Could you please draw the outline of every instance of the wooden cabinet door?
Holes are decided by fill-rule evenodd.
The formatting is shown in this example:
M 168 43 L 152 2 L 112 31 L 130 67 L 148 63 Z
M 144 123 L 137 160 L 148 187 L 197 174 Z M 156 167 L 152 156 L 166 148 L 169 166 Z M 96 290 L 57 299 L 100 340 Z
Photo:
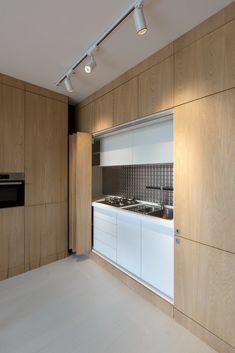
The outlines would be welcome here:
M 92 123 L 92 132 L 95 132 L 103 130 L 109 128 L 113 126 L 113 93 L 112 91 L 94 101 L 94 105 L 95 113 L 94 115 L 94 119 Z
M 173 87 L 174 83 L 173 66 L 173 57 L 170 57 L 146 71 L 139 75 L 139 81 L 139 116 L 144 116 L 148 115 L 164 110 L 168 109 L 173 107 Z
M 15 207 L 17 208 L 0 209 L 0 223 L 1 227 L 0 232 L 0 280 L 24 272 L 24 207 Z
M 24 91 L 20 89 L 12 87 L 2 84 L 0 84 L 0 172 L 24 172 Z
M 95 111 L 94 109 L 95 105 L 93 101 L 92 103 L 78 109 L 76 113 L 78 124 L 78 131 L 82 132 L 91 133 L 93 130 L 94 122 L 95 118 L 94 115 Z
M 25 162 L 26 198 L 26 205 L 46 204 L 47 203 L 62 202 L 67 200 L 67 186 L 68 152 L 68 108 L 67 104 L 53 99 L 26 92 L 25 107 L 26 111 L 25 116 Z
M 67 216 L 67 203 L 59 203 L 55 204 L 29 206 L 25 208 L 25 264 L 26 270 L 30 270 L 65 257 L 67 254 L 68 245 Z
M 76 133 L 76 151 L 75 164 L 76 173 L 75 178 L 76 188 L 75 211 L 76 216 L 75 233 L 75 238 L 72 243 L 74 244 L 74 250 L 78 254 L 88 254 L 91 250 L 91 197 L 92 193 L 91 189 L 92 181 L 92 146 L 91 135 L 87 133 Z
M 174 294 L 173 291 L 173 286 L 174 278 L 173 274 L 174 264 L 174 234 L 173 225 L 170 227 L 158 225 L 154 222 L 148 221 L 142 221 L 142 226 L 141 263 L 141 278 L 148 283 L 165 294 L 169 297 L 173 299 Z
M 187 102 L 231 88 L 235 86 L 235 53 L 234 49 L 235 43 L 235 21 L 233 21 L 196 41 L 182 50 L 175 54 L 175 82 L 174 105 L 178 105 Z
M 235 293 L 235 255 L 227 252 L 182 238 L 178 238 L 178 244 L 175 244 L 175 305 L 176 309 L 183 313 L 229 344 L 235 347 L 235 338 L 234 334 L 235 320 L 235 307 L 234 303 Z
M 139 277 L 141 272 L 141 264 L 140 266 L 141 258 L 141 225 L 140 220 L 133 216 L 129 215 L 120 214 L 117 215 L 117 263 L 125 269 L 129 271 Z
M 138 117 L 138 78 L 136 77 L 123 84 L 114 90 L 114 125 L 118 125 L 135 119 Z
M 234 161 L 235 151 L 235 89 L 175 108 L 174 127 L 174 194 L 174 204 L 175 226 L 182 236 L 202 243 L 235 253 L 234 221 L 235 199 L 235 165 Z

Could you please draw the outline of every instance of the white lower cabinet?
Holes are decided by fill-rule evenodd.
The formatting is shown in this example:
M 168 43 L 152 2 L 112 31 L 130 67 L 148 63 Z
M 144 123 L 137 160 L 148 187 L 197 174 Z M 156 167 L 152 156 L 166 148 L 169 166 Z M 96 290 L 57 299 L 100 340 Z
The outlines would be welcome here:
M 109 259 L 116 262 L 117 236 L 116 225 L 116 221 L 117 217 L 115 212 L 111 210 L 105 210 L 94 207 L 94 234 L 93 248 L 100 253 Z
M 146 282 L 150 284 L 171 298 L 173 298 L 173 285 L 174 277 L 173 279 L 174 257 L 174 244 L 173 229 L 169 227 L 163 226 L 150 221 L 142 221 L 142 251 L 141 262 L 142 266 L 141 271 L 141 278 Z
M 148 219 L 132 213 L 113 209 L 103 209 L 98 207 L 94 207 L 94 241 L 93 248 L 100 253 L 120 266 L 169 297 L 173 299 L 174 263 L 174 247 L 173 222 L 164 224 L 160 222 L 157 222 L 150 217 Z
M 140 277 L 141 266 L 140 262 L 141 258 L 141 221 L 137 217 L 129 215 L 130 214 L 125 215 L 121 213 L 117 215 L 117 263 L 132 273 L 139 277 Z

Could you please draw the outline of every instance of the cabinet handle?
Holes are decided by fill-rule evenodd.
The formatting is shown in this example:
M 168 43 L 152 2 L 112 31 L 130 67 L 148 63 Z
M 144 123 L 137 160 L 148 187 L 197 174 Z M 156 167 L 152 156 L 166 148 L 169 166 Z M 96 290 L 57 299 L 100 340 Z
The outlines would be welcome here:
M 179 238 L 175 238 L 177 239 L 175 241 L 177 245 L 180 245 L 181 241 Z
M 176 235 L 180 235 L 181 234 L 181 230 L 178 228 L 176 228 Z

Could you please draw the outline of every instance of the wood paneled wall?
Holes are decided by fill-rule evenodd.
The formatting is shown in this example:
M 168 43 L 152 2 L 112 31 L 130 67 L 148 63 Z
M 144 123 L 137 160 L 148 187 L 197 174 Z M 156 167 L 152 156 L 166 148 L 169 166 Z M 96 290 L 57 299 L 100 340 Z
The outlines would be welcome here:
M 113 106 L 109 114 L 113 116 L 113 126 L 129 120 L 170 108 L 174 108 L 175 113 L 174 134 L 175 170 L 174 174 L 175 231 L 177 238 L 175 249 L 175 297 L 174 318 L 221 353 L 235 352 L 235 344 L 233 332 L 235 325 L 235 281 L 234 277 L 235 263 L 234 223 L 235 191 L 235 73 L 235 1 L 228 6 L 149 58 L 136 66 L 80 103 L 77 109 L 78 126 L 82 131 L 93 132 L 103 129 L 101 122 L 97 128 L 92 122 L 96 115 L 95 106 L 103 97 L 113 93 L 114 97 Z M 89 129 L 85 126 L 87 121 L 90 122 Z
M 68 97 L 56 93 L 24 82 L 5 75 L 0 74 L 0 172 L 25 172 L 25 207 L 0 209 L 0 280 L 12 276 L 67 256 L 68 242 L 68 222 L 67 218 L 68 212 L 67 180 L 68 167 Z

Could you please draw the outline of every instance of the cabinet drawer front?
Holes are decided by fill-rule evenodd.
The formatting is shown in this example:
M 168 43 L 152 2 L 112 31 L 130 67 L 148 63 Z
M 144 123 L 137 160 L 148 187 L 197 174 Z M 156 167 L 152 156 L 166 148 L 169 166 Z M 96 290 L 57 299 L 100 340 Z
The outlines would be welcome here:
M 116 237 L 99 229 L 95 228 L 94 229 L 94 239 L 98 240 L 99 241 L 103 241 L 101 242 L 113 248 L 114 249 L 116 249 Z
M 111 210 L 106 210 L 95 208 L 94 209 L 94 218 L 99 219 L 101 219 L 107 222 L 111 223 L 116 224 L 116 212 Z
M 115 262 L 116 262 L 116 250 L 100 241 L 98 239 L 94 238 L 94 244 L 93 248 L 106 257 Z
M 109 234 L 115 237 L 116 237 L 116 224 L 111 223 L 99 218 L 94 217 L 94 229 L 97 229 L 101 231 Z

